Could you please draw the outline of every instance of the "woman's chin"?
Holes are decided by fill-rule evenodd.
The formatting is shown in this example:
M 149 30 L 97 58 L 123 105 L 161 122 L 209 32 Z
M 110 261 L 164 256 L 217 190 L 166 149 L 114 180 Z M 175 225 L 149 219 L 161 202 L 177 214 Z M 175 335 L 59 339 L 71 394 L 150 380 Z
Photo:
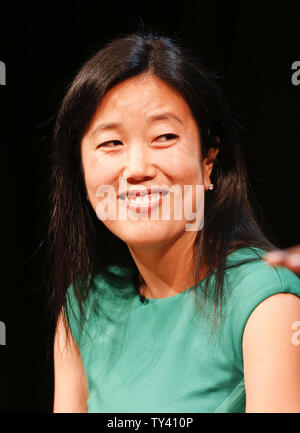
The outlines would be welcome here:
M 165 224 L 168 222 L 156 221 L 136 221 L 128 223 L 127 222 L 121 225 L 111 225 L 108 227 L 115 235 L 121 239 L 126 243 L 133 246 L 149 245 L 153 245 L 169 241 L 176 236 L 178 230 L 173 230 L 175 229 L 174 224 Z

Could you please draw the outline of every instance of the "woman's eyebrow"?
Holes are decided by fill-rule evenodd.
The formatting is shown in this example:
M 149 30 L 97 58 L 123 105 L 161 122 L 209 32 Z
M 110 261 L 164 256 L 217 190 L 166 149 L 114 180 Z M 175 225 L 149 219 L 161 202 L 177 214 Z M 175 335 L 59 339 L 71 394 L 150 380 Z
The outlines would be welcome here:
M 160 113 L 152 115 L 147 117 L 148 120 L 152 121 L 163 120 L 172 118 L 174 119 L 182 125 L 183 125 L 183 123 L 179 117 L 173 113 L 171 112 L 162 112 L 164 113 Z M 94 134 L 100 130 L 107 130 L 116 129 L 122 127 L 122 124 L 118 122 L 111 122 L 107 123 L 100 123 L 94 128 L 89 137 L 91 138 Z
M 122 124 L 118 122 L 111 122 L 109 123 L 101 123 L 96 126 L 91 133 L 89 137 L 92 138 L 93 135 L 100 130 L 103 130 L 116 129 L 122 126 Z
M 163 120 L 172 118 L 179 122 L 182 126 L 183 124 L 183 123 L 179 117 L 173 113 L 171 112 L 162 112 L 164 113 L 160 113 L 153 115 L 149 116 L 148 119 L 152 121 L 159 120 Z

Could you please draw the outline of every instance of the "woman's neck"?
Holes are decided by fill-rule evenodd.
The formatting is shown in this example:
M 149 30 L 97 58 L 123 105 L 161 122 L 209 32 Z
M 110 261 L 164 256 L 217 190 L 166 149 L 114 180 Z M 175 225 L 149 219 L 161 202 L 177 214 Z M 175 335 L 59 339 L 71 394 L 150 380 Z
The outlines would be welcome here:
M 197 232 L 186 232 L 184 235 L 174 241 L 167 243 L 162 243 L 153 245 L 129 246 L 128 247 L 140 273 L 144 280 L 144 283 L 140 289 L 142 295 L 148 298 L 162 298 L 176 295 L 190 287 L 194 284 L 194 275 L 193 271 L 194 267 L 194 243 Z

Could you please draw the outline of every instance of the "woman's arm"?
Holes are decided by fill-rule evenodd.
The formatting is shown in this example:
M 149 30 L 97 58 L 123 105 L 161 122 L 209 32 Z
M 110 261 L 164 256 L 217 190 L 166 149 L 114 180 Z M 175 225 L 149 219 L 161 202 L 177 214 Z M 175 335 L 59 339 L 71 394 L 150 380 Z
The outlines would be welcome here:
M 80 352 L 72 336 L 71 337 L 71 344 L 66 344 L 66 333 L 61 315 L 58 321 L 55 335 L 54 346 L 54 403 L 53 412 L 63 412 L 67 413 L 76 412 L 88 412 L 87 402 L 88 396 L 88 385 L 84 369 L 82 364 Z
M 287 293 L 280 293 L 269 297 L 259 304 L 251 314 L 245 327 L 243 339 L 244 372 L 246 395 L 246 412 L 300 412 L 300 340 L 299 336 L 300 316 L 300 298 L 295 295 Z

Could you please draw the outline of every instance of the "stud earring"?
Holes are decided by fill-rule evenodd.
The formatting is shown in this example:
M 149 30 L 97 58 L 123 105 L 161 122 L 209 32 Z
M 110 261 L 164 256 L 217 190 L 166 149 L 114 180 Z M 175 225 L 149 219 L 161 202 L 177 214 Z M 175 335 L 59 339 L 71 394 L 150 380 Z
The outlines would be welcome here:
M 214 186 L 213 184 L 208 184 L 208 189 L 211 190 L 215 187 Z

